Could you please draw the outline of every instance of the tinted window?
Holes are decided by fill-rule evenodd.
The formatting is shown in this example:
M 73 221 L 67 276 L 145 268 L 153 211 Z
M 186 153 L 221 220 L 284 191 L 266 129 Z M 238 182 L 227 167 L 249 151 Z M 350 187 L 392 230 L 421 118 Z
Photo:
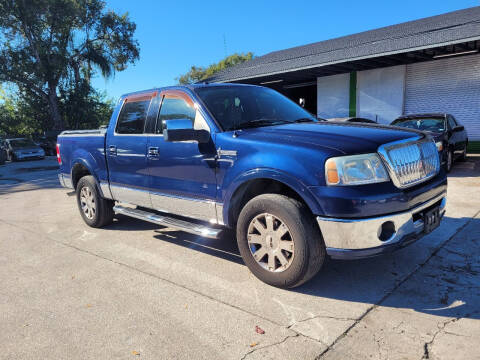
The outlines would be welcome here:
M 242 128 L 283 124 L 298 121 L 316 121 L 316 119 L 308 112 L 287 98 L 272 89 L 260 87 L 242 86 L 215 86 L 213 87 L 200 87 L 195 90 L 210 111 L 225 131 Z
M 138 101 L 126 102 L 123 107 L 119 116 L 116 129 L 116 132 L 120 134 L 142 134 L 144 131 L 144 127 L 147 113 L 150 102 L 150 100 L 146 100 L 142 101 Z
M 10 143 L 12 147 L 36 147 L 37 145 L 32 141 L 28 139 L 13 139 L 15 140 L 10 140 Z
M 400 119 L 393 121 L 392 125 L 398 126 L 415 129 L 424 131 L 441 132 L 445 131 L 445 122 L 443 118 L 414 118 L 410 119 Z
M 457 126 L 456 122 L 452 116 L 448 116 L 448 121 L 449 129 L 452 129 L 456 127 Z
M 160 135 L 163 131 L 163 120 L 174 120 L 187 119 L 191 121 L 193 126 L 195 118 L 196 110 L 182 98 L 178 98 L 164 97 L 159 114 L 157 122 L 156 133 Z

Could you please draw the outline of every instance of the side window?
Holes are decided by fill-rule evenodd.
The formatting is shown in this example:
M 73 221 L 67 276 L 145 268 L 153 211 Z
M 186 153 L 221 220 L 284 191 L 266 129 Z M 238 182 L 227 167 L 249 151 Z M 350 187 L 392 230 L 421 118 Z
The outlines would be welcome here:
M 448 124 L 449 129 L 452 129 L 456 127 L 457 125 L 453 117 L 452 116 L 448 116 L 447 118 Z
M 185 100 L 183 98 L 175 97 L 164 97 L 160 110 L 157 121 L 156 130 L 156 134 L 161 134 L 163 131 L 163 120 L 173 120 L 188 119 L 194 124 L 196 113 L 196 109 Z
M 126 104 L 124 104 L 118 119 L 116 127 L 116 133 L 121 134 L 143 134 L 144 130 L 145 122 L 150 100 L 134 101 L 128 102 L 128 98 Z

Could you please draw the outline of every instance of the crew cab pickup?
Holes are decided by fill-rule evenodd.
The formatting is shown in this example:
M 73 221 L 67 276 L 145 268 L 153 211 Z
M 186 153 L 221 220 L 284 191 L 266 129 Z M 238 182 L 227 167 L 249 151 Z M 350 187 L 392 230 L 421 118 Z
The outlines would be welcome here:
M 75 189 L 80 214 L 89 226 L 102 227 L 112 222 L 115 212 L 205 237 L 221 238 L 225 229 L 235 229 L 238 247 L 246 265 L 262 281 L 278 287 L 295 287 L 311 279 L 321 268 L 326 256 L 342 259 L 368 257 L 401 248 L 437 228 L 445 212 L 447 184 L 446 173 L 441 169 L 436 144 L 427 134 L 414 130 L 360 123 L 333 123 L 319 120 L 273 89 L 250 85 L 230 84 L 197 84 L 137 92 L 122 96 L 114 110 L 107 130 L 64 131 L 58 138 L 57 154 L 60 165 L 59 180 L 64 187 Z

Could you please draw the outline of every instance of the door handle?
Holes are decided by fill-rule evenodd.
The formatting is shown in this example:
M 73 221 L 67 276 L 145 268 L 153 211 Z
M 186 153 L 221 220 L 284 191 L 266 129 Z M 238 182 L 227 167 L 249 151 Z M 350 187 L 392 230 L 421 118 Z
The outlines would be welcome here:
M 154 157 L 154 158 L 159 156 L 159 148 L 157 147 L 149 147 L 148 152 L 148 157 Z
M 114 156 L 117 155 L 117 149 L 115 145 L 110 145 L 108 149 L 110 155 Z

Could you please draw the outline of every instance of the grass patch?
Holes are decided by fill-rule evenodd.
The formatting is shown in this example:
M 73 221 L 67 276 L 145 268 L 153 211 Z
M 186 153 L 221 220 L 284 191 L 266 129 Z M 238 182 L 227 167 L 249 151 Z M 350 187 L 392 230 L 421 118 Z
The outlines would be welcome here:
M 480 153 L 480 141 L 469 141 L 467 151 L 469 153 Z

